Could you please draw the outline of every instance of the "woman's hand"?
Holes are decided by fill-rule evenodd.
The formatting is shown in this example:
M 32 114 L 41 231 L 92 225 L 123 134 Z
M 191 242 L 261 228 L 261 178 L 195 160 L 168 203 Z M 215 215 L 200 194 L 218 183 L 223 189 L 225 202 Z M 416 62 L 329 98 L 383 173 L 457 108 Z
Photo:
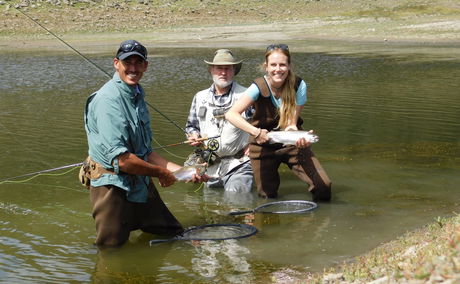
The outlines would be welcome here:
M 300 138 L 296 143 L 296 146 L 299 148 L 306 148 L 310 146 L 311 144 L 312 143 L 308 141 L 304 138 Z M 313 130 L 309 130 L 311 131 L 309 131 L 307 132 L 313 134 Z
M 268 130 L 259 128 L 258 134 L 254 135 L 256 143 L 261 144 L 265 143 L 269 140 L 268 135 Z
M 284 130 L 287 131 L 297 131 L 298 129 L 296 125 L 291 125 L 287 126 Z

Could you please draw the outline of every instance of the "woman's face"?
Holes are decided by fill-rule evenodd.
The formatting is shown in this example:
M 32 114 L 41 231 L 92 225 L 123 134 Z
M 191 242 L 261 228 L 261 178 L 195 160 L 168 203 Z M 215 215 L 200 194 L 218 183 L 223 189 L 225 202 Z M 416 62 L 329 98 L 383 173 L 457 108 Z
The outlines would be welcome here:
M 288 57 L 280 51 L 276 50 L 270 54 L 267 58 L 265 64 L 265 68 L 270 81 L 275 87 L 280 87 L 284 82 L 288 75 L 290 67 L 288 61 Z

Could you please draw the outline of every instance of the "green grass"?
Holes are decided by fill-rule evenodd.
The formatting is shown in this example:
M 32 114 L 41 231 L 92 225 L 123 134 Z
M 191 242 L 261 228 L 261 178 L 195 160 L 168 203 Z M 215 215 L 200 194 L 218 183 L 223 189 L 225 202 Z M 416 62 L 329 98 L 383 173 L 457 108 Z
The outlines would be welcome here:
M 434 222 L 418 230 L 410 232 L 393 241 L 384 244 L 364 255 L 356 258 L 351 261 L 332 268 L 327 269 L 322 273 L 314 274 L 307 277 L 306 283 L 324 283 L 326 279 L 335 279 L 336 283 L 363 283 L 387 277 L 384 283 L 405 283 L 416 280 L 426 281 L 430 283 L 448 281 L 455 283 L 460 280 L 460 216 L 456 214 L 452 217 L 437 217 Z

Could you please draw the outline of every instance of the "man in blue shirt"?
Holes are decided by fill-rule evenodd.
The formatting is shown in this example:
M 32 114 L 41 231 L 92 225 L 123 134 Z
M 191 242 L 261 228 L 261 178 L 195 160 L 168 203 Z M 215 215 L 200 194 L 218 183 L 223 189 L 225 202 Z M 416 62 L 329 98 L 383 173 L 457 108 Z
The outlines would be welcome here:
M 153 183 L 152 177 L 158 178 L 160 185 L 164 187 L 172 185 L 176 180 L 172 172 L 182 167 L 169 161 L 151 150 L 152 134 L 149 113 L 144 100 L 145 94 L 143 89 L 139 83 L 148 66 L 147 51 L 143 45 L 134 40 L 128 40 L 121 43 L 113 62 L 116 71 L 112 79 L 107 82 L 103 87 L 89 97 L 87 101 L 84 118 L 89 148 L 88 173 L 91 179 L 90 186 L 90 198 L 93 208 L 93 218 L 95 219 L 97 235 L 95 244 L 101 246 L 118 246 L 123 244 L 128 240 L 130 231 L 140 229 L 145 232 L 163 234 L 177 234 L 183 231 L 182 226 L 168 209 L 161 199 Z M 199 182 L 206 178 L 195 175 L 192 181 Z

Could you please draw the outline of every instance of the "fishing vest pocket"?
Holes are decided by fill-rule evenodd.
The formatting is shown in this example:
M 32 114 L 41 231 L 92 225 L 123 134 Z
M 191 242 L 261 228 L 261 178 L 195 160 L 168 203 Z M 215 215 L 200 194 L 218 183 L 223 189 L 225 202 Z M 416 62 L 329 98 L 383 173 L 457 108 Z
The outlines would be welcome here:
M 89 167 L 90 169 L 89 163 L 90 157 L 89 157 L 83 162 L 78 175 L 78 178 L 82 185 L 86 187 L 88 190 L 90 187 L 90 178 L 91 180 L 90 174 Z
M 100 164 L 94 161 L 89 157 L 87 157 L 87 158 L 83 163 L 80 169 L 79 175 L 79 179 L 83 186 L 87 187 L 89 190 L 91 178 L 92 179 L 97 179 L 103 175 L 101 174 L 115 174 L 114 172 L 106 169 Z

